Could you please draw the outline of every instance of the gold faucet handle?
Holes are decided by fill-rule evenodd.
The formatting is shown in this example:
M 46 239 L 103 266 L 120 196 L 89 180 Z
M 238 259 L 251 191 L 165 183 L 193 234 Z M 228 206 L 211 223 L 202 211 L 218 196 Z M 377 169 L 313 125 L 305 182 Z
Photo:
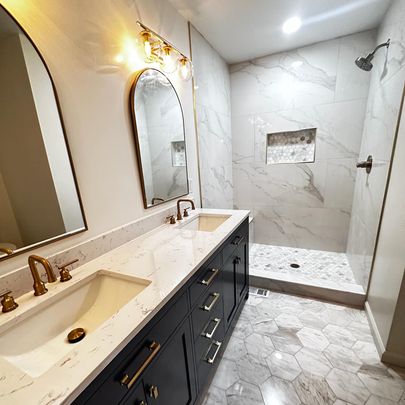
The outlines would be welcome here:
M 2 312 L 4 313 L 9 312 L 17 308 L 18 306 L 13 297 L 10 295 L 8 294 L 11 294 L 11 290 L 7 290 L 1 293 L 0 292 L 0 297 L 2 297 L 1 303 L 2 307 Z
M 167 221 L 171 224 L 176 224 L 175 215 L 171 215 L 167 217 L 166 218 L 166 223 Z
M 79 261 L 77 260 L 79 259 L 75 259 L 71 261 L 59 266 L 58 264 L 57 267 L 60 271 L 60 280 L 61 282 L 65 282 L 71 279 L 72 279 L 72 277 L 67 267 Z
M 183 215 L 184 217 L 188 217 L 189 215 L 188 210 L 192 209 L 190 208 L 192 207 L 188 207 L 184 209 Z

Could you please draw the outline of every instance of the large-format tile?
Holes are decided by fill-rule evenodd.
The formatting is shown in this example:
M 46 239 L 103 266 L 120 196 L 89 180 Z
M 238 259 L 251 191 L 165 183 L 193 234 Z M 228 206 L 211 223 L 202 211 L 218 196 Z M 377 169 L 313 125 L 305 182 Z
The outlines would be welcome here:
M 322 351 L 314 350 L 316 349 L 302 348 L 295 356 L 303 371 L 313 374 L 318 375 L 325 377 L 330 371 L 332 367 L 331 363 Z
M 404 381 L 397 379 L 368 374 L 359 371 L 358 376 L 371 393 L 378 396 L 395 401 L 399 401 L 403 395 L 405 386 Z
M 229 341 L 226 349 L 223 355 L 224 358 L 231 360 L 237 360 L 246 355 L 248 353 L 247 352 L 244 340 L 235 336 L 232 336 Z
M 275 333 L 271 335 L 271 338 L 275 348 L 279 351 L 286 353 L 293 354 L 297 353 L 303 346 L 300 340 L 295 333 L 287 330 L 280 330 Z
M 255 357 L 263 358 L 264 359 L 268 357 L 274 350 L 274 345 L 272 341 L 270 336 L 262 335 L 257 333 L 253 333 L 246 338 L 244 342 L 246 347 L 247 353 Z
M 266 360 L 261 357 L 257 357 L 249 354 L 237 360 L 236 362 L 239 375 L 242 380 L 249 382 L 253 384 L 260 384 L 270 377 L 270 372 L 266 363 Z
M 361 360 L 359 359 L 354 351 L 345 347 L 335 345 L 331 344 L 325 349 L 324 353 L 326 357 L 332 365 L 336 368 L 354 373 L 355 373 L 361 368 L 362 364 Z
M 237 367 L 235 362 L 227 359 L 222 359 L 214 376 L 213 385 L 217 387 L 225 390 L 232 386 L 235 382 L 239 380 L 239 376 Z
M 271 377 L 262 384 L 261 383 L 260 387 L 265 405 L 300 405 L 301 402 L 291 382 L 286 381 L 277 377 Z
M 242 380 L 240 380 L 226 390 L 226 396 L 228 405 L 243 405 L 247 404 L 256 405 L 262 405 L 263 403 L 261 392 L 258 386 L 249 383 Z
M 225 391 L 221 389 L 214 386 L 211 386 L 202 404 L 203 405 L 227 405 L 227 401 Z
M 329 386 L 325 379 L 319 376 L 314 375 L 306 373 L 302 373 L 293 383 L 294 386 L 303 404 L 308 405 L 333 405 L 336 399 L 336 396 Z
M 355 405 L 360 405 L 364 404 L 370 395 L 370 393 L 360 379 L 354 374 L 337 369 L 333 369 L 326 378 L 326 380 L 338 398 L 342 399 Z
M 329 345 L 329 341 L 321 331 L 311 328 L 304 327 L 296 334 L 304 346 L 310 348 L 314 349 L 323 350 Z
M 222 405 L 226 391 L 226 404 L 255 404 L 267 405 L 286 404 L 323 405 L 392 404 L 405 405 L 405 370 L 391 368 L 381 363 L 371 338 L 371 334 L 364 311 L 343 306 L 290 295 L 271 292 L 268 297 L 259 297 L 251 294 L 236 325 L 235 333 L 231 338 L 203 405 L 217 404 Z M 274 332 L 265 331 L 265 334 L 255 333 L 249 327 L 266 321 L 266 317 Z M 325 339 L 329 338 L 334 342 L 324 347 Z M 315 313 L 326 322 L 336 322 L 324 325 Z
M 283 352 L 275 351 L 266 359 L 272 375 L 276 376 L 285 380 L 292 381 L 301 373 L 301 369 L 294 356 Z
M 334 344 L 343 346 L 349 348 L 351 348 L 356 341 L 353 335 L 350 331 L 343 327 L 335 325 L 327 325 L 323 330 L 324 335 L 328 338 L 329 342 Z

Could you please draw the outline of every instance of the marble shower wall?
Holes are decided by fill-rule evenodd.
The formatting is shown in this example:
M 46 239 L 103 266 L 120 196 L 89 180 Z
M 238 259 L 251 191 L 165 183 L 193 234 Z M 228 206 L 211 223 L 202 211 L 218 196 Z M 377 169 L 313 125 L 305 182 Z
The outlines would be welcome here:
M 377 42 L 382 43 L 391 37 L 391 44 L 388 50 L 380 50 L 373 61 L 374 67 L 370 74 L 371 80 L 364 127 L 364 132 L 360 152 L 360 159 L 365 160 L 368 155 L 372 155 L 374 160 L 373 169 L 368 176 L 364 170 L 358 170 L 356 181 L 347 250 L 349 261 L 354 272 L 356 279 L 366 290 L 369 278 L 374 248 L 392 151 L 393 143 L 400 107 L 401 97 L 404 86 L 405 76 L 405 2 L 401 0 L 395 0 L 386 15 L 378 31 Z
M 375 47 L 375 31 L 367 31 L 283 53 L 276 54 L 231 66 L 231 82 L 234 199 L 234 207 L 251 209 L 255 219 L 255 243 L 341 252 L 345 252 L 348 233 L 356 173 L 355 164 L 358 159 L 368 94 L 370 76 L 356 68 L 354 61 L 357 56 L 368 52 Z M 315 163 L 266 165 L 266 133 L 292 131 L 317 127 Z
M 228 65 L 196 29 L 191 26 L 191 39 L 194 69 L 197 122 L 197 127 L 199 139 L 199 155 L 202 204 L 203 208 L 233 208 L 232 153 L 231 116 L 230 85 L 230 77 Z

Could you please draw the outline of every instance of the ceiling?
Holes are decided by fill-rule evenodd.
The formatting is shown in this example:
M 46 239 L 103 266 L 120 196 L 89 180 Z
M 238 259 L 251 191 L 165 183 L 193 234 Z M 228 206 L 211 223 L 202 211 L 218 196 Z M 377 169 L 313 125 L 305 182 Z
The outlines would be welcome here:
M 274 53 L 293 49 L 314 43 L 378 27 L 392 0 L 170 0 L 176 9 L 198 29 L 211 44 L 224 58 L 229 63 L 235 63 Z M 282 30 L 282 26 L 286 19 L 299 15 L 302 20 L 303 24 L 300 30 L 292 34 L 287 35 Z

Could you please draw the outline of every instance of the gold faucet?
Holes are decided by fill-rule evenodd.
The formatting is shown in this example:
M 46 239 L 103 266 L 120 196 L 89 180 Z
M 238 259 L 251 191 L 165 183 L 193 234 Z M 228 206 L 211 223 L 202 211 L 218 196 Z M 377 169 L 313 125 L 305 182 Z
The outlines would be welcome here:
M 180 208 L 180 203 L 183 202 L 189 202 L 191 205 L 191 209 L 194 210 L 195 210 L 195 205 L 193 200 L 189 199 L 179 199 L 177 202 L 177 220 L 181 220 L 183 219 Z
M 40 277 L 36 263 L 42 264 L 46 271 L 48 282 L 52 283 L 56 281 L 57 279 L 54 273 L 51 265 L 48 260 L 39 256 L 35 255 L 29 255 L 28 262 L 34 282 L 33 289 L 34 287 L 34 295 L 39 296 L 44 294 L 48 291 Z
M 0 252 L 4 253 L 8 255 L 12 255 L 13 254 L 13 250 L 11 248 L 1 247 L 0 248 Z

